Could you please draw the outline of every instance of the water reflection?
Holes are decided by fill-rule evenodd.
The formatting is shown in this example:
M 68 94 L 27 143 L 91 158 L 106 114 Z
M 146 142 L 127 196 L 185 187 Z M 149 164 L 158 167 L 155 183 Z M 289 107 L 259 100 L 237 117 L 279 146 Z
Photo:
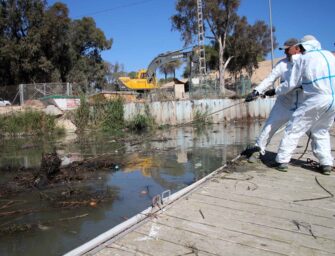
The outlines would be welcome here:
M 55 208 L 45 200 L 41 199 L 41 191 L 32 191 L 31 193 L 10 198 L 0 198 L 0 207 L 12 200 L 25 203 L 18 203 L 16 208 L 41 209 L 45 210 L 18 215 L 6 216 L 0 215 L 0 228 L 10 224 L 34 223 L 34 228 L 25 232 L 18 232 L 7 235 L 2 234 L 0 241 L 0 255 L 46 255 L 60 255 L 87 241 L 147 208 L 151 203 L 151 199 L 169 188 L 173 193 L 197 180 L 218 168 L 228 160 L 236 156 L 247 144 L 252 142 L 262 127 L 257 122 L 250 125 L 242 124 L 214 125 L 201 129 L 194 127 L 173 128 L 166 131 L 158 131 L 143 143 L 131 146 L 132 142 L 119 143 L 107 134 L 100 134 L 84 138 L 75 137 L 51 142 L 43 139 L 31 140 L 34 146 L 28 149 L 22 146 L 31 142 L 26 139 L 19 139 L 2 141 L 1 150 L 0 164 L 23 164 L 27 167 L 39 165 L 42 152 L 56 148 L 58 153 L 69 161 L 107 153 L 116 161 L 120 161 L 118 169 L 102 172 L 97 172 L 94 179 L 80 182 L 84 190 L 104 191 L 109 188 L 116 193 L 116 197 L 95 206 L 86 205 L 81 207 L 71 208 Z

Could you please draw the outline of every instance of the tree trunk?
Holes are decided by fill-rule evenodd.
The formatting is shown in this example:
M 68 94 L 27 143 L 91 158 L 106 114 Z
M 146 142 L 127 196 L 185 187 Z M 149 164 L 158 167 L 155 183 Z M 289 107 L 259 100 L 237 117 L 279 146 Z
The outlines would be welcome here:
M 224 72 L 225 72 L 223 56 L 224 51 L 224 47 L 222 42 L 222 38 L 220 37 L 218 41 L 219 43 L 219 83 L 220 91 L 221 95 L 225 95 L 225 87 Z
M 226 34 L 224 37 L 224 41 L 223 44 L 221 39 L 220 37 L 219 44 L 219 77 L 220 91 L 221 95 L 225 95 L 226 91 L 225 90 L 225 81 L 224 76 L 225 78 L 225 72 L 226 68 L 231 60 L 234 56 L 230 56 L 225 62 L 223 59 L 223 55 L 225 47 L 225 42 Z

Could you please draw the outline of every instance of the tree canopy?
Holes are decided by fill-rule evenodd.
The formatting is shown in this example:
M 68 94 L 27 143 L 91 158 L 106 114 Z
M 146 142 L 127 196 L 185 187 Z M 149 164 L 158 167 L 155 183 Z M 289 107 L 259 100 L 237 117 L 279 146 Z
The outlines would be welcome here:
M 97 27 L 93 18 L 85 17 L 81 19 L 71 20 L 69 17 L 69 10 L 65 4 L 58 2 L 49 7 L 46 1 L 42 0 L 0 0 L 0 85 L 7 85 L 24 83 L 55 82 L 75 82 L 87 85 L 97 83 L 104 83 L 107 68 L 101 57 L 101 51 L 110 49 L 112 44 L 112 39 L 107 39 L 102 31 Z
M 265 56 L 271 50 L 271 43 L 269 35 L 271 31 L 269 27 L 262 21 L 258 21 L 254 25 L 250 25 L 245 17 L 239 17 L 237 11 L 240 4 L 240 0 L 202 0 L 203 5 L 202 8 L 203 12 L 204 28 L 206 36 L 210 36 L 214 41 L 214 48 L 217 49 L 218 63 L 215 62 L 215 52 L 210 52 L 210 65 L 218 65 L 220 81 L 220 88 L 223 95 L 225 93 L 224 84 L 224 73 L 227 66 L 236 72 L 243 68 L 247 68 L 248 72 L 252 72 L 252 69 L 257 66 L 256 60 Z M 187 46 L 195 42 L 198 34 L 197 14 L 197 0 L 178 0 L 176 4 L 176 14 L 171 17 L 173 29 L 177 30 L 181 33 L 181 37 Z M 231 60 L 235 64 L 231 67 L 228 66 Z M 244 49 L 243 46 L 249 46 Z

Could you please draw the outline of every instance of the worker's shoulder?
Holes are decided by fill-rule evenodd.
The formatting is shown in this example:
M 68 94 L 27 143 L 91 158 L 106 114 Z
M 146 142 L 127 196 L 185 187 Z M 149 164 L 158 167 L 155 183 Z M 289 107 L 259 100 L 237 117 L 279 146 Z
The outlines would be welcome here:
M 276 65 L 281 64 L 287 64 L 289 61 L 289 59 L 285 57 L 285 58 L 280 59 L 277 63 Z
M 284 58 L 280 60 L 279 60 L 276 64 L 274 68 L 279 68 L 279 69 L 283 67 L 286 67 L 289 62 L 288 58 Z

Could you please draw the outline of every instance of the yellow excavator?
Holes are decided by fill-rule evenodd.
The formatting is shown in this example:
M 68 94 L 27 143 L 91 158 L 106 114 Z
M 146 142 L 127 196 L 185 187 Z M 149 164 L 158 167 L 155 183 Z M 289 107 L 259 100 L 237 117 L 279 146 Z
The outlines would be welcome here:
M 159 87 L 156 80 L 156 70 L 161 66 L 168 63 L 178 60 L 188 61 L 192 66 L 194 62 L 195 64 L 194 57 L 195 55 L 193 51 L 187 51 L 179 50 L 177 51 L 160 54 L 151 61 L 147 69 L 142 69 L 137 72 L 136 77 L 137 78 L 121 77 L 118 78 L 118 84 L 120 88 L 131 90 L 141 91 L 145 91 L 155 89 Z

